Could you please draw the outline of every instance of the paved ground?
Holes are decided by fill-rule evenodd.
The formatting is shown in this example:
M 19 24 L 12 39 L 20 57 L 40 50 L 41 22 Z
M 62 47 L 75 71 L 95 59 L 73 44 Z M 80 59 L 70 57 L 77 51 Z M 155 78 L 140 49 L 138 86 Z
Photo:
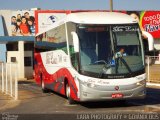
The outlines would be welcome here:
M 147 96 L 145 99 L 141 100 L 129 100 L 126 102 L 96 102 L 82 103 L 78 103 L 73 105 L 69 105 L 67 99 L 64 97 L 60 95 L 53 92 L 49 93 L 42 93 L 41 88 L 35 84 L 36 83 L 32 80 L 28 81 L 20 81 L 18 87 L 19 85 L 19 98 L 17 101 L 13 100 L 8 96 L 3 95 L 5 94 L 0 93 L 0 120 L 3 119 L 3 113 L 18 114 L 23 114 L 28 116 L 28 114 L 38 114 L 38 116 L 43 115 L 43 116 L 40 117 L 44 119 L 44 115 L 46 114 L 80 114 L 95 113 L 93 114 L 100 113 L 139 113 L 154 113 L 152 112 L 160 113 L 160 87 L 151 86 L 147 88 Z M 154 78 L 158 78 L 157 81 L 159 82 L 160 77 L 156 77 L 160 75 L 158 73 L 160 69 L 160 65 L 156 66 L 152 66 L 151 69 L 155 74 Z M 69 116 L 66 116 L 65 120 L 70 120 L 72 116 L 68 117 Z M 85 119 L 83 118 L 78 118 L 81 116 L 74 116 L 74 118 L 79 119 Z M 27 118 L 26 116 L 22 118 Z M 63 120 L 64 119 L 64 115 L 62 119 Z M 160 119 L 160 115 L 158 118 Z M 128 117 L 126 120 L 129 119 Z M 48 115 L 47 118 L 48 120 Z M 36 118 L 39 119 L 41 118 Z
M 149 81 L 152 82 L 156 83 L 160 83 L 160 65 L 150 65 L 149 68 L 150 68 L 149 71 L 150 74 L 149 79 L 150 77 Z M 146 66 L 146 72 L 148 72 L 148 68 Z M 147 76 L 148 78 L 148 75 Z
M 0 107 L 0 112 L 4 112 L 24 114 L 28 114 L 32 113 L 32 114 L 36 113 L 40 114 L 41 113 L 45 114 L 48 113 L 88 113 L 92 112 L 96 113 L 103 112 L 122 112 L 126 113 L 131 112 L 145 112 L 143 113 L 150 112 L 159 112 L 160 114 L 160 88 L 147 88 L 147 95 L 146 99 L 142 100 L 130 100 L 125 103 L 119 102 L 96 102 L 82 103 L 78 103 L 73 105 L 69 105 L 67 100 L 66 98 L 62 96 L 52 92 L 50 93 L 43 93 L 41 92 L 41 88 L 31 81 L 27 82 L 23 82 L 19 83 L 19 100 L 15 101 L 13 100 L 6 105 L 2 107 Z
M 9 103 L 10 103 L 11 100 L 12 102 L 11 97 L 9 97 L 9 96 L 4 94 L 0 92 L 0 109 L 5 108 L 5 106 Z

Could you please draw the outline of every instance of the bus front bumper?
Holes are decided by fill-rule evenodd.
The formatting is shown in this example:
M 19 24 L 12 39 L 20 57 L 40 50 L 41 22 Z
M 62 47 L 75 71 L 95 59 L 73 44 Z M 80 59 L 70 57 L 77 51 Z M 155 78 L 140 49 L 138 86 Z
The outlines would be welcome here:
M 114 100 L 136 99 L 141 99 L 145 98 L 146 94 L 146 85 L 138 86 L 137 87 L 125 90 L 114 90 L 110 91 L 106 89 L 107 90 L 98 90 L 94 88 L 90 88 L 82 84 L 80 86 L 80 101 L 99 101 Z M 120 88 L 122 87 L 120 86 L 119 86 Z

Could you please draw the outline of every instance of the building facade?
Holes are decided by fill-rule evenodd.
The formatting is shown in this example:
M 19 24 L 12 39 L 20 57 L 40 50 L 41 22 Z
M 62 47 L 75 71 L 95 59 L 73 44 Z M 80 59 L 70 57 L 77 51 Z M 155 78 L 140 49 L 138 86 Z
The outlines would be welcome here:
M 33 53 L 34 47 L 33 49 L 34 43 L 34 33 L 31 33 L 29 29 L 29 25 L 27 22 L 32 19 L 33 20 L 34 20 L 34 11 L 27 11 L 29 10 L 21 11 L 4 10 L 0 10 L 0 34 L 0 55 L 1 53 L 0 61 L 10 63 L 17 63 L 18 67 L 18 78 L 21 79 L 25 79 L 33 77 Z M 32 15 L 29 15 L 29 17 L 26 15 L 32 13 Z M 21 28 L 22 30 L 19 29 Z M 27 32 L 28 30 L 28 34 Z

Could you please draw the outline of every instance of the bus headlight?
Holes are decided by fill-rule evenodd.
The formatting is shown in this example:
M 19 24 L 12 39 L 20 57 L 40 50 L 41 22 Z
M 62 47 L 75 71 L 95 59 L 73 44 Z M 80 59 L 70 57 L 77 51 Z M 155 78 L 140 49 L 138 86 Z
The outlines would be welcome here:
M 96 85 L 93 83 L 87 83 L 87 87 L 94 88 L 96 88 Z
M 141 86 L 145 84 L 146 82 L 147 81 L 143 80 L 136 83 L 137 86 Z
M 83 85 L 90 88 L 97 88 L 95 87 L 99 86 L 94 83 L 87 82 L 83 82 Z

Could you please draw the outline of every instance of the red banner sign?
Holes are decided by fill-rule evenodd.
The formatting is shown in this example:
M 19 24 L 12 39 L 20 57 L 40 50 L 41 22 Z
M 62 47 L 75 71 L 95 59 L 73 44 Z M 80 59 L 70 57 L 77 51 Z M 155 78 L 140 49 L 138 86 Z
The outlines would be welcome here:
M 152 34 L 154 38 L 160 38 L 160 11 L 144 11 L 146 12 L 142 12 L 141 15 L 141 25 L 145 31 L 146 31 Z

